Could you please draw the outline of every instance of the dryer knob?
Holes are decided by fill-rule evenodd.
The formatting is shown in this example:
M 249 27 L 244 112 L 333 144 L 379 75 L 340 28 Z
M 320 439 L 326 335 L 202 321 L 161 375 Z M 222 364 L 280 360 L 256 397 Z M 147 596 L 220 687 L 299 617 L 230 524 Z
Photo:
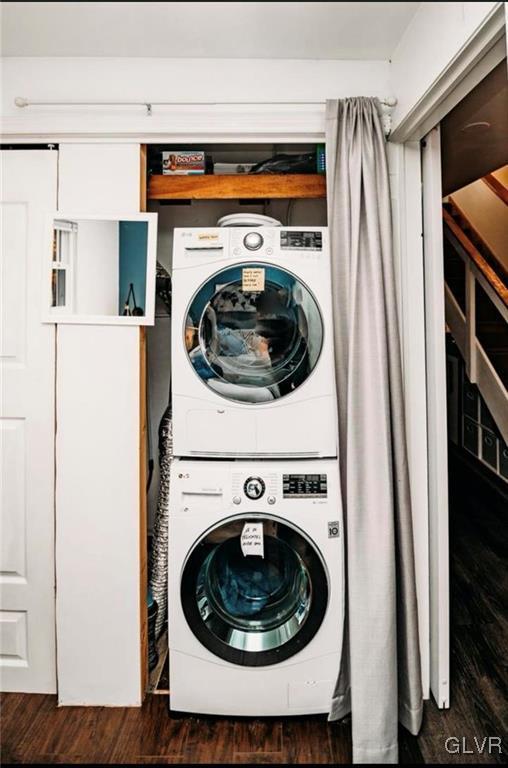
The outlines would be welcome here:
M 252 251 L 257 250 L 262 246 L 264 241 L 262 235 L 258 232 L 253 231 L 245 235 L 244 240 L 244 244 L 247 249 Z

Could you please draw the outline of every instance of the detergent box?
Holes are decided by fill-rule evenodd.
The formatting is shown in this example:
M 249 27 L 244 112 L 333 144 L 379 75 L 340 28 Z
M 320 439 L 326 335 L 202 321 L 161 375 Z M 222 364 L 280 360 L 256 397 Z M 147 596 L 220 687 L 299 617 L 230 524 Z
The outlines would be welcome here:
M 165 175 L 180 175 L 201 174 L 205 174 L 205 155 L 204 151 L 192 151 L 170 150 L 162 152 L 162 173 Z

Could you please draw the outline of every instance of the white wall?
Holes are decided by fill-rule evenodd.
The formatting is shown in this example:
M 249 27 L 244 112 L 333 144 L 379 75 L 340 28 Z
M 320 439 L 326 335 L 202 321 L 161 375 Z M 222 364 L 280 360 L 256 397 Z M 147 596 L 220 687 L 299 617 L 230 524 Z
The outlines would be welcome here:
M 57 331 L 56 541 L 57 665 L 59 705 L 133 706 L 141 704 L 140 607 L 140 330 L 136 327 L 61 324 Z M 140 152 L 138 144 L 61 144 L 59 154 L 59 209 L 67 213 L 128 214 L 139 210 Z
M 87 221 L 83 220 L 78 222 L 76 266 L 74 271 L 75 279 L 75 314 L 104 315 L 118 315 L 119 271 L 119 226 L 117 221 Z
M 445 70 L 470 39 L 501 3 L 491 2 L 423 2 L 420 6 L 401 38 L 391 58 L 390 88 L 399 100 L 393 115 L 393 130 L 398 126 Z
M 165 57 L 170 52 L 173 58 L 231 58 L 278 59 L 299 58 L 310 59 L 387 59 L 400 35 L 418 6 L 418 2 L 307 2 L 300 0 L 289 11 L 286 2 L 128 2 L 83 3 L 79 2 L 1 2 L 2 26 L 1 46 L 6 56 L 99 56 Z M 139 34 L 143 29 L 149 30 L 148 34 Z M 370 23 L 365 25 L 366 15 Z
M 19 96 L 34 100 L 69 101 L 201 101 L 323 101 L 327 98 L 361 95 L 390 96 L 388 61 L 314 60 L 260 60 L 124 58 L 13 58 L 4 59 L 2 99 L 3 133 L 19 135 L 31 133 L 41 136 L 83 135 L 90 132 L 141 137 L 145 131 L 160 132 L 162 136 L 181 131 L 183 140 L 191 134 L 224 132 L 224 107 L 192 107 L 187 110 L 155 107 L 152 117 L 146 117 L 145 107 L 92 108 L 88 107 L 30 107 L 22 109 L 15 106 L 14 99 Z M 297 106 L 289 108 L 251 106 L 232 124 L 226 123 L 233 133 L 237 130 L 277 134 L 292 131 L 324 133 L 324 116 L 322 106 Z
M 139 572 L 139 370 L 137 361 L 139 357 L 139 328 L 115 326 L 61 325 L 58 329 L 57 357 L 56 528 L 57 642 L 58 701 L 60 705 L 132 706 L 141 704 Z

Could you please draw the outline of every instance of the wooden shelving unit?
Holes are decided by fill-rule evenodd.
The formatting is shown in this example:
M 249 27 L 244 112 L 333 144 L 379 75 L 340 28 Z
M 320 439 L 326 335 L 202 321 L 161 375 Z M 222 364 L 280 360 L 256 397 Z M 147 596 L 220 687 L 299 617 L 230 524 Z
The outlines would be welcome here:
M 320 174 L 261 174 L 229 175 L 205 175 L 184 176 L 150 175 L 148 182 L 148 199 L 156 200 L 239 199 L 269 199 L 326 198 L 326 177 Z

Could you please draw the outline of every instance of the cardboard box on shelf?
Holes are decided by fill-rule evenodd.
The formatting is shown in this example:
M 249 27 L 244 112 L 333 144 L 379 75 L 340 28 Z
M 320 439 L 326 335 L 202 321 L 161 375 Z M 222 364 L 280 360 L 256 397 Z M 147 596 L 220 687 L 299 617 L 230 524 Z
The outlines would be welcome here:
M 204 151 L 192 151 L 170 150 L 162 152 L 162 171 L 163 175 L 180 175 L 201 174 L 205 174 L 205 155 Z

